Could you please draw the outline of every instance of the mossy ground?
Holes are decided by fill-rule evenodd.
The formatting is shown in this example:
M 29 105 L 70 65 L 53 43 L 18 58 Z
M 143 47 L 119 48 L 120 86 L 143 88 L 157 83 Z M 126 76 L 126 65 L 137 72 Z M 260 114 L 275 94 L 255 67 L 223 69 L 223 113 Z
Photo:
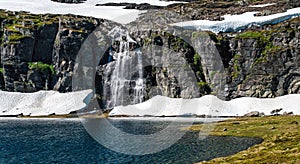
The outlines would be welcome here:
M 28 65 L 30 69 L 34 69 L 38 70 L 42 72 L 49 71 L 53 74 L 54 74 L 56 73 L 53 65 L 46 64 L 42 62 L 32 62 L 28 63 Z
M 270 117 L 248 118 L 239 118 L 231 119 L 227 121 L 217 123 L 211 135 L 224 136 L 233 136 L 254 137 L 258 137 L 264 140 L 261 144 L 254 146 L 244 151 L 238 153 L 229 157 L 225 157 L 217 158 L 207 162 L 200 162 L 203 163 L 300 163 L 300 116 L 268 116 Z M 200 125 L 196 125 L 192 127 L 191 126 L 190 130 L 199 131 L 203 127 Z M 223 131 L 226 127 L 227 131 Z

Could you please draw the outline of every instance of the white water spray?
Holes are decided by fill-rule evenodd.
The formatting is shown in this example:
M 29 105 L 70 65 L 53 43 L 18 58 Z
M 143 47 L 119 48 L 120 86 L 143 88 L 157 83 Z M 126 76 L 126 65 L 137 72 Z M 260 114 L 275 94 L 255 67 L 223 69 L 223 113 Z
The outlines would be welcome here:
M 107 99 L 107 103 L 106 108 L 108 109 L 113 108 L 117 106 L 123 105 L 127 105 L 141 103 L 144 98 L 144 91 L 145 85 L 144 87 L 143 70 L 143 64 L 142 59 L 143 61 L 142 53 L 140 49 L 133 50 L 132 45 L 136 43 L 129 35 L 128 33 L 123 30 L 118 28 L 119 29 L 113 29 L 112 32 L 115 39 L 119 44 L 117 51 L 110 50 L 109 54 L 115 59 L 114 63 L 110 63 L 107 67 L 114 67 L 113 71 L 110 69 L 106 69 L 105 85 L 110 87 L 104 88 L 104 94 Z M 111 74 L 110 78 L 108 76 Z

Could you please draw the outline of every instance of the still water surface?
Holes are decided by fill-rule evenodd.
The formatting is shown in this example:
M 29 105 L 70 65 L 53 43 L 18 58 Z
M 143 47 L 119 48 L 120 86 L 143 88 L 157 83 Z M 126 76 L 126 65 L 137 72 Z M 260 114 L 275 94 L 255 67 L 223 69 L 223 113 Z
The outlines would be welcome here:
M 211 159 L 217 157 L 230 155 L 246 149 L 253 145 L 261 142 L 261 139 L 233 137 L 220 137 L 210 136 L 203 140 L 198 140 L 199 134 L 195 132 L 187 132 L 181 140 L 169 148 L 157 153 L 149 155 L 128 155 L 112 151 L 97 143 L 85 130 L 81 123 L 78 119 L 8 119 L 0 118 L 0 163 L 192 163 Z M 161 130 L 171 122 L 167 121 L 159 121 L 127 119 L 114 119 L 110 121 L 116 127 L 129 133 L 138 134 L 149 134 Z

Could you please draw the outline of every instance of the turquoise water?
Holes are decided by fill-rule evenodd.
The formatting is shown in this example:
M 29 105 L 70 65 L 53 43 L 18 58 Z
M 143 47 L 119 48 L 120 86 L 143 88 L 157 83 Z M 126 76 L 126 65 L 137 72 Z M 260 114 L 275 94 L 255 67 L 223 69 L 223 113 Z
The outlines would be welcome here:
M 261 142 L 261 140 L 257 139 L 230 137 L 218 137 L 210 136 L 204 140 L 198 140 L 199 134 L 194 132 L 188 132 L 184 137 L 171 147 L 155 154 L 137 156 L 118 153 L 110 150 L 97 143 L 84 129 L 80 121 L 76 120 L 58 119 L 23 119 L 0 119 L 0 163 L 192 163 L 211 159 L 217 157 L 230 155 L 246 149 L 253 145 Z M 124 129 L 128 132 L 136 134 L 149 134 L 163 129 L 169 122 L 157 121 L 128 120 L 114 120 L 110 122 L 120 129 Z

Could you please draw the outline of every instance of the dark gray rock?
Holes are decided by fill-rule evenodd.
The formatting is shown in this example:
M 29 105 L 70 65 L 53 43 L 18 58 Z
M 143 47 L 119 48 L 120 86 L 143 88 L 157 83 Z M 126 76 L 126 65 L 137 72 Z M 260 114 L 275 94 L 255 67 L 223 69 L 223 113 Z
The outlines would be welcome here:
M 130 9 L 143 10 L 158 9 L 162 9 L 165 7 L 161 6 L 151 5 L 147 3 L 135 4 L 137 3 L 106 3 L 104 4 L 96 4 L 96 6 L 124 6 L 124 9 Z
M 32 84 L 23 82 L 15 81 L 14 84 L 14 90 L 15 92 L 30 93 L 35 92 L 37 91 L 37 87 L 36 89 Z
M 33 56 L 33 61 L 43 61 L 44 63 L 51 64 L 52 62 L 52 57 L 55 39 L 58 31 L 58 23 L 53 22 L 55 23 L 51 24 L 47 24 L 39 28 L 36 33 L 35 38 L 36 41 L 35 44 Z
M 299 0 L 288 0 L 288 7 L 291 8 L 295 8 L 300 6 L 300 4 Z
M 27 79 L 29 83 L 31 83 L 36 90 L 42 90 L 44 87 L 44 81 L 43 81 L 41 73 L 38 71 L 30 71 L 28 74 L 28 79 Z
M 279 111 L 280 112 L 284 109 L 280 108 L 278 109 L 272 110 L 270 114 L 273 115 L 279 115 Z
M 87 0 L 50 0 L 52 1 L 62 3 L 72 3 L 70 4 L 74 3 L 77 4 L 78 3 L 82 3 L 86 1 Z
M 25 62 L 29 62 L 32 61 L 32 56 L 34 49 L 34 38 L 30 36 L 25 36 L 25 37 L 16 42 L 12 42 L 1 47 L 1 57 L 2 61 L 7 61 L 16 60 Z
M 95 28 L 99 25 L 101 20 L 93 18 L 80 16 L 68 15 L 58 16 L 60 15 L 34 15 L 24 12 L 11 12 L 7 11 L 7 15 L 11 17 L 10 19 L 2 18 L 0 19 L 1 27 L 5 27 L 0 29 L 1 40 L 0 53 L 0 66 L 4 68 L 4 74 L 0 79 L 0 88 L 4 90 L 10 91 L 29 92 L 41 90 L 52 90 L 58 81 L 59 77 L 56 77 L 55 73 L 60 74 L 62 79 L 68 79 L 61 83 L 60 91 L 63 92 L 71 91 L 71 82 L 70 78 L 65 76 L 72 73 L 75 61 L 79 50 L 84 41 Z M 28 65 L 34 62 L 41 62 L 40 68 L 29 69 Z M 12 21 L 13 16 L 18 21 Z M 8 27 L 15 27 L 12 29 L 5 29 Z M 54 65 L 54 70 L 50 68 Z
M 15 71 L 16 70 L 15 67 L 15 63 L 11 62 L 6 62 L 8 63 L 3 63 L 4 75 L 5 90 L 10 91 L 14 91 L 14 82 L 18 77 L 18 76 Z
M 2 72 L 0 72 L 0 90 L 2 90 L 6 87 L 5 86 L 4 76 Z

